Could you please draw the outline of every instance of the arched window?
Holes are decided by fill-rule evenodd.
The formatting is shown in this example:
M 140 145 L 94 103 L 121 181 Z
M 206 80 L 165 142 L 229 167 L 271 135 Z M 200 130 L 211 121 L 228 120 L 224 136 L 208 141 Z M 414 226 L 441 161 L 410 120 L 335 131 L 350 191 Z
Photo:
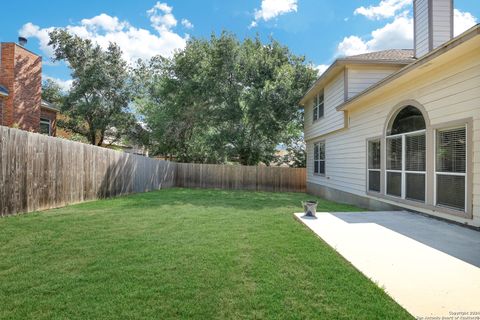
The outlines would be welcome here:
M 405 133 L 427 129 L 423 115 L 420 110 L 413 106 L 407 106 L 402 108 L 392 120 L 390 125 L 388 129 L 387 135 L 393 135 Z
M 417 201 L 425 202 L 426 160 L 426 124 L 422 112 L 416 107 L 410 105 L 404 107 L 391 118 L 389 124 L 386 134 L 386 193 L 389 195 Z

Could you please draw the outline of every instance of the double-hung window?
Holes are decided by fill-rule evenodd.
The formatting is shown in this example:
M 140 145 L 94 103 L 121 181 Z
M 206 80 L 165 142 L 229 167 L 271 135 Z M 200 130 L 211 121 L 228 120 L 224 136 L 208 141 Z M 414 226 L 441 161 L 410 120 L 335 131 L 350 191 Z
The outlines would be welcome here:
M 455 209 L 466 210 L 466 157 L 467 153 L 466 136 L 466 128 L 464 126 L 459 128 L 441 129 L 436 131 L 436 165 L 435 169 L 436 191 L 435 195 L 436 205 L 443 206 Z
M 313 121 L 315 121 L 323 117 L 324 115 L 324 99 L 323 94 L 318 94 L 314 97 L 313 102 Z
M 380 192 L 381 160 L 381 144 L 380 139 L 376 139 L 368 141 L 368 169 L 367 167 L 368 190 L 375 192 Z
M 323 141 L 314 144 L 314 174 L 324 175 L 325 173 L 325 142 Z

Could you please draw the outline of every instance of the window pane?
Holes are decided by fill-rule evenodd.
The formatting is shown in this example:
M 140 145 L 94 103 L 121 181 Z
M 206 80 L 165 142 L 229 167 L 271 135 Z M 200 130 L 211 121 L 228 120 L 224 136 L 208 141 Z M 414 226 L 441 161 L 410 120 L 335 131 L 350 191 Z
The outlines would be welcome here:
M 380 146 L 380 140 L 376 140 L 374 141 L 369 141 L 368 144 L 368 169 L 380 169 L 380 153 L 381 155 Z
M 371 191 L 380 192 L 380 171 L 370 171 L 368 172 L 369 176 L 369 190 Z
M 437 204 L 464 210 L 465 208 L 465 176 L 445 175 L 437 174 Z
M 425 201 L 425 174 L 417 174 L 407 173 L 406 176 L 406 198 L 414 200 Z
M 401 188 L 402 190 L 401 181 L 401 173 L 391 172 L 387 172 L 387 194 L 400 197 L 401 195 Z
M 319 162 L 319 173 L 321 174 L 325 174 L 325 161 L 321 160 Z
M 318 161 L 314 161 L 314 173 L 319 173 L 319 163 Z
M 412 106 L 407 106 L 401 110 L 397 115 L 394 120 L 388 133 L 390 135 L 410 132 L 415 131 L 422 130 L 426 128 L 425 122 L 422 114 L 419 109 Z
M 463 173 L 466 172 L 466 128 L 458 128 L 456 129 L 442 130 L 437 132 L 436 153 L 436 165 L 437 163 L 436 172 L 459 172 Z
M 49 135 L 50 133 L 50 125 L 47 123 L 45 123 L 41 122 L 40 125 L 40 133 L 43 134 Z
M 325 144 L 326 143 L 322 142 L 320 143 L 319 144 L 319 156 L 321 160 L 325 160 Z
M 318 107 L 316 106 L 314 106 L 313 111 L 313 119 L 314 121 L 318 119 L 318 112 L 317 114 L 318 110 Z
M 314 160 L 318 160 L 319 158 L 319 144 L 314 144 Z
M 402 138 L 400 137 L 396 137 L 394 138 L 387 138 L 386 140 L 387 164 L 386 168 L 389 170 L 402 170 Z
M 406 135 L 405 139 L 406 141 L 406 171 L 425 171 L 426 156 L 425 133 L 420 135 Z
M 323 100 L 318 106 L 318 118 L 320 118 L 324 116 L 324 105 Z

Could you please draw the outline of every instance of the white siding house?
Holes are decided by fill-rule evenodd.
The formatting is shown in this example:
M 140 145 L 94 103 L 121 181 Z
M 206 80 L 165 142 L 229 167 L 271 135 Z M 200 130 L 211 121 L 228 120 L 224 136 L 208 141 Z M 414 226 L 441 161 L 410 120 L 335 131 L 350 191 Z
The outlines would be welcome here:
M 305 139 L 307 143 L 307 188 L 309 192 L 331 199 L 372 209 L 406 208 L 480 228 L 480 27 L 478 25 L 463 34 L 418 57 L 414 57 L 414 52 L 407 50 L 390 50 L 340 59 L 335 62 L 319 79 L 306 94 L 301 102 L 305 109 Z M 313 122 L 313 109 L 312 98 L 320 94 L 324 96 L 324 117 Z M 417 14 L 421 5 L 428 5 L 429 1 L 419 1 L 415 2 Z M 434 12 L 444 7 L 423 9 Z

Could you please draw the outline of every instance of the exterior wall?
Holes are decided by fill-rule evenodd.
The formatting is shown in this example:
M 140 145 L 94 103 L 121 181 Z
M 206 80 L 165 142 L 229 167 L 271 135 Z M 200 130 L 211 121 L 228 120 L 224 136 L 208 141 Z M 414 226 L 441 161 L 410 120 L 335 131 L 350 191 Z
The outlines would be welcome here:
M 400 85 L 388 90 L 355 109 L 348 111 L 349 125 L 348 129 L 313 139 L 307 141 L 307 182 L 313 184 L 368 198 L 422 212 L 463 223 L 480 227 L 480 58 L 480 47 L 462 56 L 455 56 L 455 64 L 448 59 L 442 64 L 437 64 L 430 69 L 426 69 L 411 81 L 405 81 Z M 367 195 L 366 190 L 366 139 L 382 136 L 389 115 L 396 106 L 406 100 L 414 100 L 418 102 L 425 108 L 432 126 L 437 126 L 449 122 L 468 118 L 472 119 L 473 127 L 473 140 L 471 146 L 473 182 L 473 219 L 464 218 L 440 212 Z M 313 143 L 320 140 L 326 140 L 326 173 L 325 177 L 313 175 Z
M 57 114 L 56 112 L 45 108 L 41 108 L 41 111 L 40 118 L 45 118 L 50 120 L 51 122 L 51 128 L 52 136 L 56 136 L 56 118 Z
M 348 98 L 351 98 L 356 95 L 365 90 L 371 86 L 377 83 L 391 74 L 400 69 L 399 67 L 384 67 L 362 66 L 352 66 L 347 68 L 347 82 Z
M 22 47 L 14 43 L 1 43 L 1 49 L 2 53 L 1 57 L 0 76 L 0 83 L 8 89 L 9 95 L 4 102 L 2 124 L 9 127 L 16 126 L 21 129 L 31 131 L 38 131 L 39 127 L 40 110 L 41 102 L 41 78 L 42 62 L 41 58 Z
M 335 109 L 337 106 L 345 101 L 345 76 L 344 72 L 341 72 L 324 87 L 324 117 L 317 120 L 318 121 L 313 122 L 313 101 L 311 101 L 306 105 L 305 110 L 304 122 L 305 124 L 304 131 L 305 129 L 305 139 L 329 133 L 343 128 L 345 121 L 343 112 L 339 112 Z

